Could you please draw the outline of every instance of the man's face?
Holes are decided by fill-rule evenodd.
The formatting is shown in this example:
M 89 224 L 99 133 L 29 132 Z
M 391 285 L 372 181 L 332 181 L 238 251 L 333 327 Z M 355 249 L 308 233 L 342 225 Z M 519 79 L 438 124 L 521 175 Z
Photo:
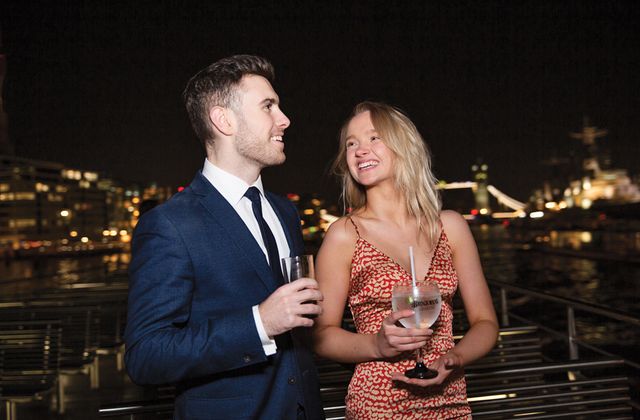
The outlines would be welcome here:
M 248 75 L 243 77 L 239 85 L 237 94 L 239 104 L 235 107 L 234 112 L 237 117 L 238 126 L 235 138 L 236 151 L 248 164 L 255 165 L 260 169 L 271 166 L 282 164 L 285 160 L 283 136 L 285 130 L 290 124 L 289 120 L 279 107 L 279 99 L 271 85 L 264 77 L 255 75 Z

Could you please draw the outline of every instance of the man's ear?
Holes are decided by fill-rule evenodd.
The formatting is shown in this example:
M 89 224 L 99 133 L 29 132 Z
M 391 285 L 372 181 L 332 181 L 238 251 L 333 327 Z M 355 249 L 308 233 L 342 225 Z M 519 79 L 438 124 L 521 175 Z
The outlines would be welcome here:
M 210 121 L 215 128 L 224 135 L 229 136 L 234 133 L 233 116 L 229 114 L 232 113 L 230 109 L 219 106 L 213 106 L 209 112 L 209 117 Z

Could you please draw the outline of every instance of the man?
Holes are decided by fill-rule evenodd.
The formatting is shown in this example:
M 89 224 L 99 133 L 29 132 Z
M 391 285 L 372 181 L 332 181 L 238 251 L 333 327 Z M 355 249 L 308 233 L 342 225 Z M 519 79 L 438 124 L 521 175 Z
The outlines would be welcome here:
M 240 55 L 223 59 L 198 72 L 188 83 L 183 95 L 192 124 L 206 151 L 204 167 L 185 190 L 147 213 L 139 221 L 133 240 L 127 329 L 125 334 L 127 370 L 134 382 L 141 384 L 175 383 L 177 388 L 174 417 L 181 419 L 323 419 L 316 372 L 309 349 L 305 345 L 314 314 L 319 314 L 322 296 L 314 279 L 301 279 L 283 286 L 279 257 L 303 254 L 299 217 L 294 206 L 284 199 L 263 191 L 260 173 L 264 167 L 282 164 L 285 160 L 283 135 L 290 122 L 280 108 L 278 97 L 271 85 L 274 70 L 268 61 L 257 56 Z

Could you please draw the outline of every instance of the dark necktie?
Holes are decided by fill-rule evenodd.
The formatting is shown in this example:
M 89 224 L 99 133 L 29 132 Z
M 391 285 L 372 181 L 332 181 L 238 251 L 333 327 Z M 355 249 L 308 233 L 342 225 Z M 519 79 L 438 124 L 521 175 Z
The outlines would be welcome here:
M 263 217 L 262 209 L 259 190 L 255 187 L 250 187 L 243 196 L 247 197 L 252 203 L 252 209 L 259 226 L 262 238 L 266 247 L 270 266 L 278 284 L 283 284 L 283 278 L 280 266 L 280 260 L 278 252 L 277 244 L 272 232 Z

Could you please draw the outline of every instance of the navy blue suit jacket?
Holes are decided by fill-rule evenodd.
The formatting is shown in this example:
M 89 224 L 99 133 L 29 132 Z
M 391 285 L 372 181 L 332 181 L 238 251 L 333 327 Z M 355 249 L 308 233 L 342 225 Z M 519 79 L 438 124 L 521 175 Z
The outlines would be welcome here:
M 238 214 L 202 174 L 198 173 L 190 186 L 170 200 L 145 214 L 138 223 L 133 239 L 127 326 L 125 334 L 127 370 L 133 381 L 139 384 L 177 384 L 177 394 L 174 417 L 188 419 L 295 419 L 299 404 L 303 406 L 308 419 L 323 418 L 316 371 L 308 344 L 309 331 L 305 328 L 299 328 L 275 338 L 279 349 L 274 356 L 266 357 L 254 320 L 251 307 L 264 301 L 278 286 L 263 252 Z M 298 215 L 294 206 L 284 198 L 266 192 L 267 198 L 278 216 L 285 232 L 292 255 L 300 255 L 304 252 Z

